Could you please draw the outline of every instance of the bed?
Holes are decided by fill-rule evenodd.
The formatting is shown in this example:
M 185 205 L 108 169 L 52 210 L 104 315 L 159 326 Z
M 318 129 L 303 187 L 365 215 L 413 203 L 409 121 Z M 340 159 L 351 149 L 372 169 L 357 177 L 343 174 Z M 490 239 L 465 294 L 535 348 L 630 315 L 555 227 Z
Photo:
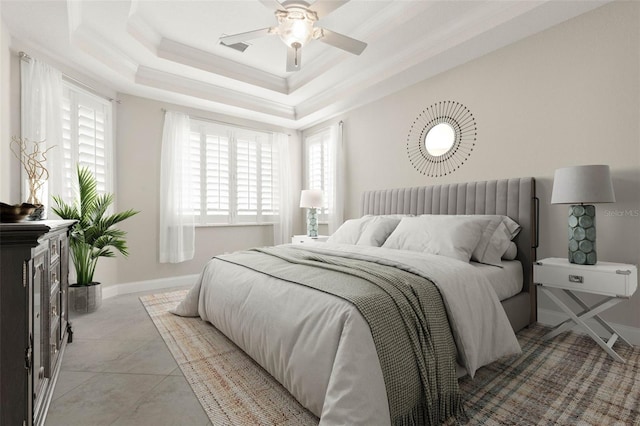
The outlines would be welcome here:
M 520 350 L 514 332 L 536 321 L 536 300 L 531 271 L 537 243 L 537 209 L 534 178 L 504 180 L 365 192 L 362 197 L 362 215 L 504 215 L 516 221 L 522 228 L 514 240 L 518 256 L 499 274 L 483 265 L 462 262 L 448 257 L 403 250 L 336 243 L 316 243 L 304 247 L 288 245 L 215 257 L 207 264 L 197 282 L 173 313 L 185 316 L 198 316 L 214 325 L 278 380 L 304 406 L 320 418 L 320 425 L 436 424 L 438 420 L 421 417 L 431 402 L 415 391 L 413 382 L 405 380 L 412 369 L 401 371 L 403 379 L 391 379 L 389 370 L 408 363 L 401 361 L 409 350 L 400 345 L 387 345 L 383 356 L 380 347 L 380 327 L 362 305 L 361 297 L 330 293 L 326 290 L 349 274 L 349 287 L 358 288 L 369 279 L 358 274 L 387 274 L 390 267 L 396 274 L 426 279 L 438 289 L 450 330 L 454 354 L 447 358 L 436 342 L 431 364 L 438 366 L 429 378 L 445 384 L 449 377 L 440 371 L 457 368 L 457 374 L 474 374 L 476 369 L 501 357 L 517 354 Z M 522 280 L 516 295 L 512 289 L 500 300 L 490 280 L 500 281 L 508 288 L 513 280 L 520 270 Z M 424 383 L 424 367 L 417 366 L 414 374 Z M 422 407 L 421 411 L 402 411 L 407 403 Z M 347 274 L 342 271 L 346 264 L 361 271 Z M 322 261 L 325 269 L 317 270 L 308 263 Z M 460 365 L 450 367 L 449 357 Z M 442 343 L 450 339 L 443 332 Z M 297 280 L 304 281 L 302 286 L 291 282 Z M 429 325 L 430 330 L 439 330 L 438 326 Z

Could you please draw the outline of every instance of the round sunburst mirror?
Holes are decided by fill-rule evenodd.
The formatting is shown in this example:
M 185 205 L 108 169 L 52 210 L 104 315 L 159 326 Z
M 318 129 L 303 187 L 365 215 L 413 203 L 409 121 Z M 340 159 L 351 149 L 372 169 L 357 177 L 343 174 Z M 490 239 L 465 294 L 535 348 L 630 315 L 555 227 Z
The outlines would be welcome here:
M 475 120 L 471 112 L 463 104 L 453 101 L 441 101 L 430 106 L 420 113 L 411 126 L 407 140 L 407 153 L 411 163 L 420 173 L 432 177 L 437 177 L 449 175 L 459 168 L 467 159 L 473 150 L 477 139 L 477 129 Z

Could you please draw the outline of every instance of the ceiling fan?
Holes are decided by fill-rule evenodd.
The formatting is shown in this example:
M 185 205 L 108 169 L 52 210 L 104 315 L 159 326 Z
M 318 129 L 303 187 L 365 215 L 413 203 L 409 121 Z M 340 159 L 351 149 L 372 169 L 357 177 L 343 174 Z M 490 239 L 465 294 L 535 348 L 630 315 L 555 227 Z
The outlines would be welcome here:
M 313 26 L 317 21 L 348 2 L 350 0 L 317 0 L 311 4 L 301 0 L 287 0 L 281 3 L 276 0 L 259 0 L 267 7 L 273 10 L 278 20 L 278 26 L 270 27 L 242 33 L 220 37 L 219 41 L 227 46 L 269 35 L 279 35 L 288 48 L 287 53 L 287 72 L 299 71 L 301 67 L 301 48 L 311 40 L 318 40 L 356 55 L 361 54 L 368 44 L 324 28 Z

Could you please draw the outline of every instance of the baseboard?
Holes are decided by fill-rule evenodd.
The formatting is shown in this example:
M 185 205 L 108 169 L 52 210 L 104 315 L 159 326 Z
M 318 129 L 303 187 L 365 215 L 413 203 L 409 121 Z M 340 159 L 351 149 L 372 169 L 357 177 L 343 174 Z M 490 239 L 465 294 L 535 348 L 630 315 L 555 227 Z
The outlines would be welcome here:
M 566 320 L 568 316 L 561 312 L 545 309 L 538 308 L 538 322 L 545 325 L 554 326 Z M 636 346 L 640 346 L 640 328 L 625 325 L 610 323 L 611 327 L 618 331 L 620 334 L 632 344 Z M 592 319 L 585 321 L 598 335 L 607 337 L 608 339 L 609 334 L 598 322 Z M 585 334 L 584 332 L 580 327 L 576 327 L 571 330 Z
M 195 274 L 193 275 L 188 275 L 165 278 L 150 280 L 125 283 L 107 286 L 103 286 L 102 293 L 103 300 L 109 298 L 119 295 L 127 294 L 144 291 L 160 290 L 174 287 L 194 285 L 199 275 Z

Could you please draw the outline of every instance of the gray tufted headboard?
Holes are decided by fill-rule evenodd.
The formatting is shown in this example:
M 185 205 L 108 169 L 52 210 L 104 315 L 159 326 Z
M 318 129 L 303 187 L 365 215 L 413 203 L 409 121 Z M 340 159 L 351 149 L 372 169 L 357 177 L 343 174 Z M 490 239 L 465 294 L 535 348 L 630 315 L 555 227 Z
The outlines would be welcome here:
M 516 330 L 536 321 L 537 315 L 536 288 L 532 280 L 533 263 L 536 259 L 536 249 L 538 244 L 537 215 L 538 204 L 535 195 L 535 180 L 529 177 L 488 181 L 437 185 L 431 186 L 369 191 L 364 192 L 362 199 L 362 214 L 371 214 L 375 215 L 390 214 L 496 214 L 509 216 L 520 224 L 522 229 L 514 241 L 518 248 L 518 258 L 523 266 L 524 283 L 522 293 L 502 302 Z

